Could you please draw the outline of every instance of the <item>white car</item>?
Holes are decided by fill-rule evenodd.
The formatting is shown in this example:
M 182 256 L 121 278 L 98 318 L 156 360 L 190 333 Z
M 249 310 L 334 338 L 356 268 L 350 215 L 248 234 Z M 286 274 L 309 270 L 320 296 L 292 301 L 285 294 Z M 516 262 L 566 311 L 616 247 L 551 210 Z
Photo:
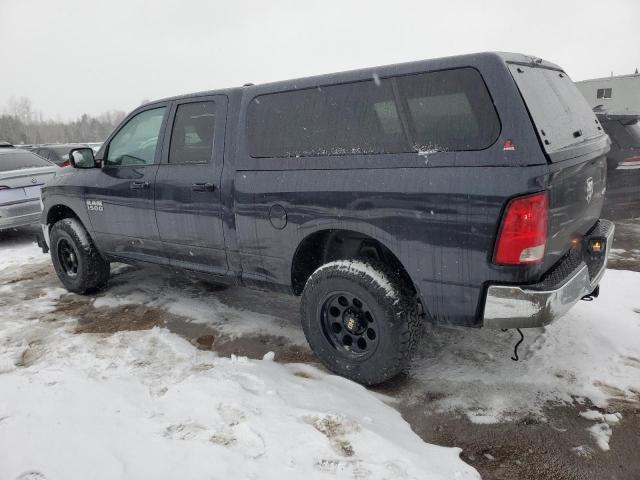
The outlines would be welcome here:
M 40 191 L 45 182 L 54 176 L 60 167 L 28 151 L 15 148 L 2 148 L 0 152 L 0 230 L 40 223 L 40 214 L 41 214 Z

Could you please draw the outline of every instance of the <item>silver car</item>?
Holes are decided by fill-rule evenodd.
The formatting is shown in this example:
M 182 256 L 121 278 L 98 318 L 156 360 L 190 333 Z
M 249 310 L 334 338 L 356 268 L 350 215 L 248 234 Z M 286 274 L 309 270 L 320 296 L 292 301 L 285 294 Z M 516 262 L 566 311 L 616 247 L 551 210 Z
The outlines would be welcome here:
M 0 152 L 0 230 L 40 223 L 41 210 L 40 195 L 40 190 L 46 181 L 53 177 L 60 168 L 54 164 L 30 152 L 14 148 L 2 148 Z

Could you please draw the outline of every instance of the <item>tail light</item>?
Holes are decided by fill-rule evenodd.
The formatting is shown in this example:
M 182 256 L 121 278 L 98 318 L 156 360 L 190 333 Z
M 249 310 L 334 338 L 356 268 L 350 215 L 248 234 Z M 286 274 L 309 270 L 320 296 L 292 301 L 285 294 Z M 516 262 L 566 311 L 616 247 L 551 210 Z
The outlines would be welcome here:
M 625 158 L 622 162 L 621 162 L 619 166 L 624 167 L 636 167 L 636 166 L 640 167 L 640 156 L 633 156 Z
M 504 214 L 498 236 L 494 257 L 494 263 L 502 265 L 521 265 L 532 264 L 540 262 L 544 256 L 547 238 L 548 204 L 547 192 L 514 198 L 508 204 Z
M 65 160 L 61 165 L 62 168 L 66 167 L 70 167 L 71 165 L 70 161 L 69 160 Z

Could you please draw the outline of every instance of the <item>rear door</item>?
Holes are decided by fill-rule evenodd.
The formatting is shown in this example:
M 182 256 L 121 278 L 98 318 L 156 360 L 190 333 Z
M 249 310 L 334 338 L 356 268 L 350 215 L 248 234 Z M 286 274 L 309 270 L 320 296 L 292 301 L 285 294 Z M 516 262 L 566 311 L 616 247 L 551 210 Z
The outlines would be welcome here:
M 549 234 L 545 266 L 551 266 L 570 248 L 573 240 L 586 234 L 600 217 L 606 189 L 606 154 L 609 150 L 609 140 L 588 104 L 566 73 L 561 70 L 536 64 L 509 63 L 509 68 L 526 104 L 541 144 L 549 160 Z
M 153 205 L 156 175 L 161 154 L 162 137 L 169 108 L 168 104 L 156 104 L 134 114 L 113 136 L 106 147 L 101 170 L 97 171 L 94 183 L 88 183 L 85 188 L 85 199 L 88 213 L 96 239 L 102 250 L 111 254 L 131 259 L 159 263 L 169 263 L 162 251 Z
M 227 100 L 226 96 L 208 96 L 188 99 L 176 102 L 173 108 L 165 141 L 163 160 L 159 168 L 155 193 L 155 208 L 160 238 L 172 265 L 183 268 L 217 274 L 224 274 L 228 270 L 222 218 L 220 179 L 222 174 Z

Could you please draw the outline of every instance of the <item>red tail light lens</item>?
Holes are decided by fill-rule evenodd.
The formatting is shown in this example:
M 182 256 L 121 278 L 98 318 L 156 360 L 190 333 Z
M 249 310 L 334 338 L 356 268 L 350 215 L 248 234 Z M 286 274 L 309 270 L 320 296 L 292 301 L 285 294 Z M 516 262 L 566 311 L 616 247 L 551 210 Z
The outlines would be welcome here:
M 538 263 L 543 259 L 547 240 L 548 202 L 547 192 L 519 197 L 511 200 L 508 205 L 504 214 L 498 236 L 494 258 L 494 263 L 502 265 L 521 265 Z
M 62 168 L 71 166 L 71 164 L 69 160 L 65 160 L 62 164 L 61 166 Z
M 640 156 L 631 156 L 633 157 L 628 157 L 623 160 L 620 165 L 621 166 L 640 166 Z

